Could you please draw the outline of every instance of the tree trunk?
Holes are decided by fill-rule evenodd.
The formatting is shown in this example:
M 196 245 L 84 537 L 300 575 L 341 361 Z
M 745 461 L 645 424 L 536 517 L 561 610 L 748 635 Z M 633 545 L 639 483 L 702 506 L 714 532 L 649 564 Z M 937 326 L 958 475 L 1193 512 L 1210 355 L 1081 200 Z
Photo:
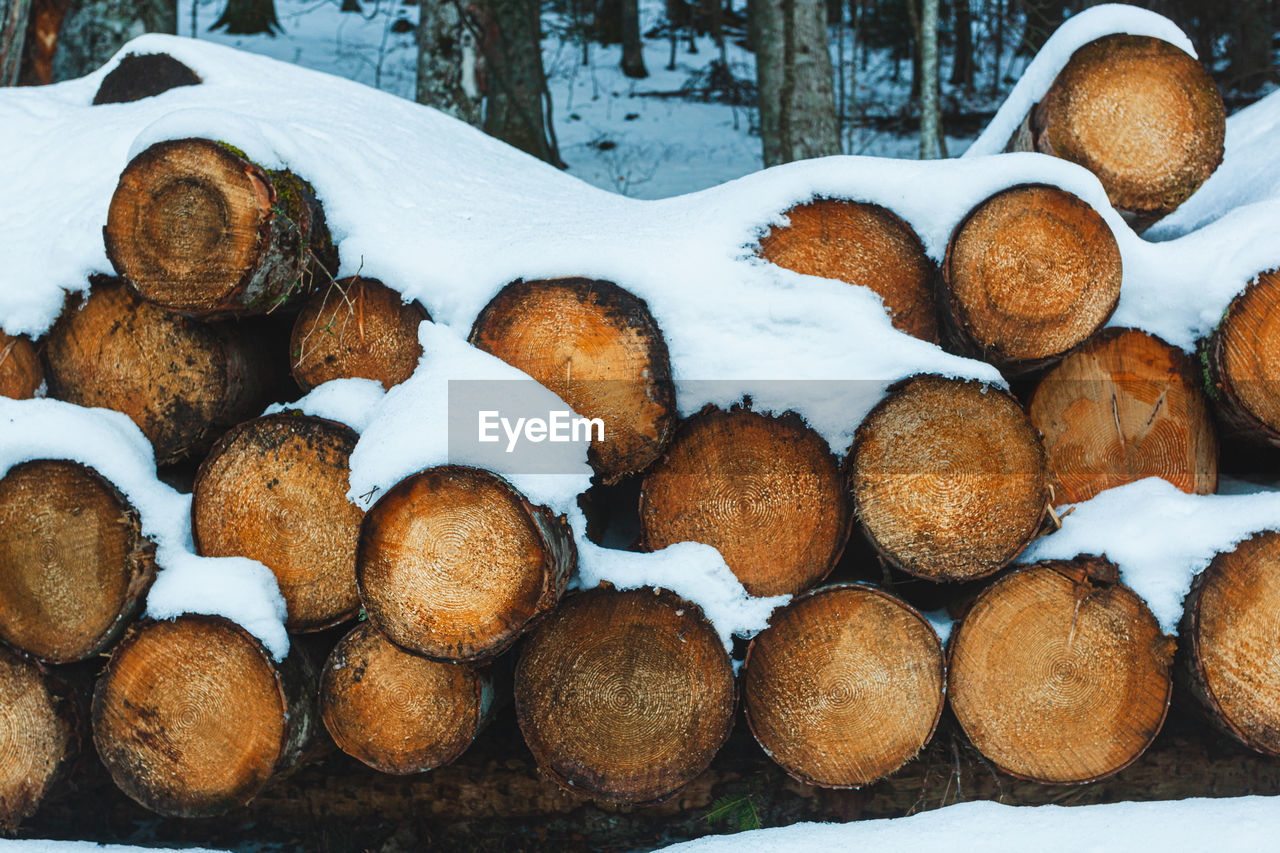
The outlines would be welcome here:
M 1019 0 L 1024 14 L 1024 28 L 1016 54 L 1023 56 L 1034 56 L 1043 46 L 1062 20 L 1061 16 L 1062 0 Z
M 943 264 L 944 292 L 939 300 L 944 336 L 956 352 L 989 361 L 1009 373 L 1025 373 L 1057 360 L 1103 327 L 1117 306 L 1121 283 L 1121 257 L 1114 235 L 1102 217 L 1086 203 L 1062 189 L 1046 185 L 1020 185 L 1001 191 L 974 207 L 953 233 Z
M 201 84 L 199 76 L 183 63 L 166 54 L 130 54 L 124 57 L 103 79 L 93 101 L 94 105 L 131 102 L 160 94 L 176 87 Z
M 71 4 L 70 0 L 31 0 L 29 16 L 22 54 L 21 69 L 18 75 L 18 85 L 47 85 L 54 82 L 54 62 L 60 31 Z
M 17 830 L 21 821 L 35 813 L 47 793 L 65 772 L 79 746 L 75 713 L 71 703 L 57 692 L 52 678 L 39 666 L 0 647 L 0 718 L 3 722 L 4 762 L 0 769 L 0 833 L 10 835 Z
M 845 462 L 856 515 L 871 544 L 890 565 L 932 581 L 968 581 L 991 575 L 1012 561 L 1038 532 L 1048 504 L 1048 465 L 1040 437 L 1015 398 L 1000 389 L 975 382 L 924 375 L 897 384 L 860 424 Z
M 506 286 L 477 317 L 470 334 L 470 343 L 522 370 L 563 399 L 579 415 L 604 421 L 603 438 L 596 436 L 588 451 L 588 461 L 607 484 L 647 468 L 661 453 L 673 429 L 677 415 L 667 345 L 645 302 L 610 282 L 577 278 L 515 282 Z
M 45 382 L 44 372 L 35 347 L 26 337 L 8 335 L 0 328 L 0 396 L 18 399 L 32 398 Z
M 622 52 L 621 67 L 625 76 L 635 79 L 642 79 L 648 76 L 643 57 L 643 44 L 641 36 L 638 0 L 621 0 L 621 34 Z
M 940 156 L 941 122 L 938 31 L 939 15 L 939 0 L 922 0 L 920 35 L 917 45 L 919 56 L 921 121 L 919 155 L 920 159 L 935 159 Z
M 448 663 L 487 660 L 504 651 L 554 607 L 563 595 L 576 564 L 576 552 L 566 523 L 544 507 L 533 506 L 504 479 L 480 469 L 448 465 L 420 471 L 391 488 L 368 512 L 362 527 L 357 558 L 358 589 L 368 617 L 385 637 L 408 651 Z
M 1005 46 L 1004 38 L 1005 34 L 1006 0 L 997 0 L 996 11 L 996 20 L 994 26 L 994 53 L 989 95 L 994 98 L 999 92 L 1001 83 L 1001 69 Z
M 31 0 L 0 0 L 0 87 L 12 86 L 17 83 L 24 53 L 25 42 L 31 10 Z
M 1001 770 L 1021 778 L 1050 783 L 1085 783 L 1111 776 L 1137 759 L 1156 737 L 1165 719 L 1172 690 L 1173 639 L 1164 635 L 1144 601 L 1118 581 L 1118 569 L 1103 558 L 1081 557 L 1071 561 L 1047 561 L 1026 566 L 994 583 L 975 602 L 953 634 L 948 695 L 954 714 L 976 748 Z
M 704 771 L 726 740 L 733 725 L 735 691 L 733 671 L 726 650 L 699 608 L 669 592 L 646 588 L 620 592 L 599 587 L 568 599 L 525 645 L 517 667 L 515 685 L 516 712 L 524 737 L 541 771 L 567 790 L 606 802 L 649 803 L 671 795 Z
M 231 146 L 205 139 L 187 139 L 156 143 L 128 163 L 113 194 L 104 235 L 108 255 L 117 271 L 146 299 L 162 307 L 202 316 L 263 313 L 331 284 L 339 262 L 312 186 L 289 171 L 264 171 Z
M 1233 299 L 1218 326 L 1204 345 L 1203 357 L 1207 368 L 1208 391 L 1227 435 L 1255 446 L 1280 447 L 1280 380 L 1273 367 L 1276 359 L 1271 350 L 1280 338 L 1280 271 L 1273 270 L 1261 274 Z
M 868 287 L 881 297 L 896 329 L 936 344 L 938 337 L 935 299 L 938 268 L 928 257 L 921 241 L 910 225 L 886 208 L 874 204 L 836 199 L 819 199 L 786 210 L 789 225 L 773 227 L 760 241 L 759 255 L 766 260 L 799 273 L 835 279 Z
M 416 99 L 418 103 L 433 107 L 477 127 L 482 124 L 484 95 L 482 79 L 484 68 L 475 23 L 468 18 L 470 14 L 458 0 L 423 0 L 420 5 Z
M 177 5 L 169 0 L 72 0 L 57 35 L 57 49 L 53 56 L 53 76 L 55 81 L 84 76 L 102 65 L 128 41 L 147 32 L 177 34 Z
M 828 51 L 824 4 L 819 0 L 750 0 L 749 11 L 758 37 L 755 42 L 759 108 L 764 164 L 771 166 L 791 161 L 840 153 L 831 64 Z
M 282 32 L 274 6 L 274 0 L 227 0 L 227 4 L 220 16 L 209 29 L 225 28 L 226 35 L 246 35 L 265 34 L 273 37 L 278 32 Z
M 550 120 L 550 95 L 547 89 L 541 54 L 541 9 L 538 0 L 481 0 L 479 4 L 482 30 L 481 48 L 486 70 L 486 101 L 483 128 L 485 132 L 553 165 L 563 169 Z
M 971 0 L 952 0 L 953 23 L 955 34 L 955 50 L 950 81 L 951 85 L 961 87 L 967 90 L 973 90 L 976 70 L 974 61 Z
M 854 584 L 844 584 L 811 591 L 770 617 L 770 626 L 751 642 L 742 671 L 742 688 L 747 722 L 766 753 L 795 778 L 806 784 L 837 788 L 859 787 L 889 776 L 920 752 L 933 735 L 943 710 L 946 669 L 942 647 L 932 626 L 915 610 L 882 590 Z
M 836 460 L 825 441 L 796 415 L 773 417 L 741 409 L 725 411 L 709 407 L 682 422 L 665 454 L 644 476 L 640 498 L 641 539 L 648 550 L 659 550 L 677 542 L 696 541 L 714 546 L 751 596 L 767 596 L 800 593 L 828 575 L 843 551 L 851 526 L 850 508 Z
M 1228 51 L 1230 62 L 1226 75 L 1230 88 L 1248 91 L 1255 91 L 1276 80 L 1273 56 L 1273 42 L 1274 28 L 1271 15 L 1272 3 L 1267 0 L 1238 0 L 1227 7 L 1230 20 L 1230 47 Z
M 201 465 L 195 481 L 192 504 L 192 536 L 198 554 L 214 557 L 242 556 L 257 560 L 273 571 L 288 609 L 287 628 L 292 631 L 313 631 L 331 627 L 356 617 L 360 604 L 355 582 L 355 553 L 363 512 L 346 498 L 350 473 L 349 458 L 360 436 L 342 423 L 285 411 L 247 421 L 224 434 Z
M 1187 493 L 1212 494 L 1217 490 L 1218 448 L 1213 422 L 1195 367 L 1182 351 L 1149 334 L 1133 329 L 1107 329 L 1070 355 L 1041 379 L 1029 403 L 1029 417 L 1045 439 L 1056 505 L 1086 501 L 1099 492 L 1151 476 L 1162 477 Z

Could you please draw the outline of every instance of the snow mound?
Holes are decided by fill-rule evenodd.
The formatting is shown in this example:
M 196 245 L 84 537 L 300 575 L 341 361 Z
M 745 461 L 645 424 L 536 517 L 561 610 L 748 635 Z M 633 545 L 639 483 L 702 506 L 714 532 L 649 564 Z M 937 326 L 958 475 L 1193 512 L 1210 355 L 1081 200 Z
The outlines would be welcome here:
M 329 419 L 345 424 L 357 432 L 363 432 L 370 422 L 373 412 L 386 394 L 381 383 L 375 380 L 355 378 L 340 378 L 323 383 L 298 400 L 288 403 L 275 403 L 267 407 L 263 414 L 268 415 L 288 410 L 301 412 L 307 415 Z

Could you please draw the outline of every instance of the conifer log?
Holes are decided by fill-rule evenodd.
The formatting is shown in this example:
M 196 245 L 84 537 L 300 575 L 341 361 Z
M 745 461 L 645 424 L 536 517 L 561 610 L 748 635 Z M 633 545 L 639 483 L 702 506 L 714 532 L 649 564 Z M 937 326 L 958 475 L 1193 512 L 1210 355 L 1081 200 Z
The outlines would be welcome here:
M 83 406 L 109 408 L 128 415 L 153 445 L 158 465 L 167 465 L 206 451 L 219 433 L 264 407 L 270 375 L 265 348 L 247 330 L 231 323 L 204 323 L 144 302 L 118 279 L 96 278 L 87 299 L 76 308 L 71 301 L 47 336 L 46 349 L 51 396 Z
M 125 167 L 111 201 L 104 233 L 107 253 L 114 267 L 145 299 L 165 308 L 201 316 L 263 313 L 332 283 L 338 259 L 312 186 L 287 170 L 265 170 L 228 144 L 198 138 L 160 142 L 143 151 Z
M 1107 323 L 1119 300 L 1121 281 L 1121 256 L 1114 236 L 1104 219 L 1083 200 L 1055 186 L 1028 184 L 1002 190 L 976 206 L 954 230 L 943 264 L 944 291 L 940 300 L 944 336 L 958 353 L 986 360 L 1010 374 L 1024 373 L 1050 363 L 1086 340 Z
M 34 813 L 49 790 L 60 776 L 75 753 L 77 742 L 74 711 L 68 702 L 57 694 L 48 676 L 37 664 L 23 659 L 0 647 L 0 833 L 9 834 L 15 831 L 21 821 Z
M 766 753 L 792 776 L 805 784 L 834 788 L 859 787 L 887 777 L 920 752 L 932 736 L 944 706 L 946 670 L 942 647 L 932 626 L 915 610 L 887 592 L 856 584 L 843 584 L 812 590 L 771 616 L 770 626 L 751 642 L 743 668 L 743 698 L 749 727 Z
M 733 722 L 736 689 L 730 660 L 714 630 L 696 606 L 667 591 L 644 588 L 625 591 L 597 588 L 571 598 L 527 641 L 517 665 L 515 687 L 516 719 L 541 771 L 569 791 L 607 802 L 650 803 L 670 796 L 705 770 L 728 736 Z
M 153 545 L 141 534 L 139 516 L 115 487 L 90 468 L 71 461 L 45 459 L 16 464 L 0 481 L 0 639 L 33 657 L 51 663 L 67 663 L 86 659 L 108 648 L 139 608 L 155 574 Z
M 133 628 L 115 651 L 97 683 L 92 704 L 93 737 L 99 755 L 117 786 L 135 802 L 163 816 L 210 817 L 249 802 L 274 773 L 291 767 L 297 761 L 315 726 L 315 673 L 296 651 L 277 663 L 258 640 L 234 622 L 219 616 L 184 615 L 174 620 L 141 622 Z
M 1233 299 L 1218 326 L 1203 345 L 1202 357 L 1207 369 L 1208 391 L 1226 433 L 1250 444 L 1280 447 L 1280 270 L 1272 270 L 1260 274 L 1239 294 Z
M 845 461 L 847 480 L 853 496 L 854 514 L 870 542 L 886 562 L 911 574 L 934 581 L 971 581 L 994 573 L 1014 559 L 1038 531 L 1049 502 L 1047 458 L 1039 435 L 1016 400 L 1005 391 L 976 382 L 925 375 L 896 384 L 860 425 Z
M 1076 51 L 1009 144 L 1010 150 L 1036 151 L 1072 161 L 1090 170 L 1099 178 L 1113 206 L 1141 230 L 1174 210 L 1198 189 L 1219 166 L 1224 154 L 1225 109 L 1217 87 L 1201 63 L 1180 48 L 1153 37 L 1115 34 L 1090 42 Z
M 826 578 L 842 553 L 850 531 L 852 514 L 838 465 L 825 440 L 794 414 L 772 417 L 743 409 L 723 410 L 708 407 L 681 423 L 664 456 L 648 471 L 641 485 L 640 512 L 643 547 L 655 551 L 677 542 L 694 541 L 715 546 L 748 592 L 756 596 L 795 594 Z
M 881 297 L 896 329 L 922 339 L 937 343 L 938 334 L 935 298 L 937 267 L 928 257 L 920 239 L 910 225 L 884 206 L 840 199 L 819 198 L 785 211 L 789 224 L 772 228 L 759 242 L 759 254 L 764 260 L 800 273 L 839 280 L 869 287 Z
M 404 302 L 399 293 L 372 279 L 354 277 L 344 279 L 310 297 L 303 306 L 293 325 L 290 348 L 292 373 L 301 388 L 308 390 L 329 380 L 340 378 L 366 378 L 378 381 L 387 389 L 407 379 L 414 372 L 422 353 L 417 334 L 420 323 L 431 318 L 418 302 Z
M 354 618 L 360 606 L 355 579 L 356 549 L 363 512 L 347 499 L 351 455 L 359 437 L 353 429 L 334 421 L 287 411 L 250 420 L 231 430 L 219 440 L 197 472 L 192 499 L 192 534 L 197 553 L 207 556 L 243 556 L 260 561 L 274 573 L 288 608 L 286 627 L 292 631 L 317 631 Z
M 1038 383 L 1027 409 L 1032 423 L 1043 435 L 1057 505 L 1087 500 L 1101 491 L 1152 476 L 1162 477 L 1187 493 L 1212 494 L 1217 490 L 1218 450 L 1215 428 L 1200 381 L 1190 360 L 1182 351 L 1153 335 L 1134 329 L 1107 329 L 1051 369 Z
M 611 282 L 574 278 L 543 281 L 516 281 L 503 288 L 477 317 L 469 337 L 472 344 L 522 370 L 556 394 L 582 416 L 604 421 L 604 439 L 591 442 L 587 461 L 607 484 L 626 475 L 642 471 L 658 458 L 676 423 L 674 388 L 666 343 L 645 302 Z
M 43 369 L 35 347 L 26 337 L 8 335 L 0 329 L 0 396 L 18 399 L 27 399 L 33 397 L 45 381 Z
M 200 84 L 201 80 L 195 72 L 179 60 L 165 53 L 147 54 L 129 53 L 104 77 L 93 100 L 94 105 L 110 104 L 131 102 L 161 94 L 173 88 Z
M 345 752 L 380 772 L 400 775 L 423 772 L 454 762 L 490 721 L 494 707 L 494 687 L 488 671 L 471 665 L 436 662 L 404 651 L 381 636 L 371 623 L 365 620 L 352 629 L 331 652 L 321 676 L 319 699 L 321 718 L 337 745 Z
M 545 507 L 533 505 L 504 479 L 482 469 L 447 465 L 419 471 L 388 490 L 366 514 L 360 533 L 356 568 L 360 598 L 370 620 L 386 638 L 408 651 L 445 662 L 481 661 L 498 655 L 558 604 L 576 564 L 576 551 L 566 522 Z
M 948 694 L 953 712 L 975 747 L 1003 771 L 1020 778 L 1047 783 L 1087 783 L 1115 774 L 1138 758 L 1159 732 L 1167 712 L 1172 688 L 1173 639 L 1163 634 L 1149 608 L 1133 591 L 1119 582 L 1117 567 L 1103 559 L 1085 556 L 1069 561 L 1046 561 L 1022 567 L 997 581 L 979 596 L 956 630 L 952 640 Z

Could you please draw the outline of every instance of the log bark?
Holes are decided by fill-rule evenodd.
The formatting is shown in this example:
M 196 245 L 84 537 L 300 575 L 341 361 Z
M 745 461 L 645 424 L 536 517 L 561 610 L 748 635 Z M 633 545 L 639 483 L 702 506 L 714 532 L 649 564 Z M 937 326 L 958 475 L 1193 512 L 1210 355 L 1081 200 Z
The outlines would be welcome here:
M 944 706 L 946 670 L 941 644 L 932 626 L 914 609 L 882 590 L 855 584 L 841 584 L 810 591 L 770 617 L 770 626 L 751 642 L 742 671 L 744 704 L 750 729 L 767 754 L 796 779 L 807 784 L 833 788 L 859 787 L 889 776 L 918 754 L 933 735 Z
M 363 513 L 347 499 L 351 454 L 360 436 L 352 429 L 334 421 L 286 411 L 245 422 L 223 435 L 200 467 L 195 480 L 192 504 L 192 535 L 197 552 L 206 556 L 243 556 L 260 561 L 274 573 L 288 609 L 286 627 L 292 631 L 316 631 L 355 618 L 360 606 L 355 579 L 356 550 Z
M 1207 388 L 1217 414 L 1226 434 L 1252 445 L 1280 447 L 1280 377 L 1275 368 L 1277 355 L 1272 352 L 1280 343 L 1280 270 L 1271 270 L 1260 274 L 1232 301 L 1218 326 L 1202 346 L 1201 355 L 1206 374 Z
M 992 574 L 1011 562 L 1038 532 L 1049 501 L 1047 458 L 1039 435 L 1016 400 L 1002 390 L 976 382 L 923 375 L 895 385 L 859 426 L 845 463 L 856 516 L 869 541 L 891 566 L 933 581 L 970 581 Z
M 943 291 L 939 300 L 945 336 L 953 349 L 961 354 L 986 360 L 1010 374 L 1024 373 L 1053 362 L 1103 328 L 1118 303 L 1121 281 L 1121 256 L 1114 236 L 1102 217 L 1080 198 L 1048 185 L 1020 185 L 1001 191 L 982 202 L 965 217 L 952 235 L 943 264 Z
M 88 658 L 108 648 L 139 609 L 155 574 L 153 545 L 142 536 L 138 515 L 116 488 L 89 467 L 63 460 L 35 460 L 12 467 L 0 482 L 0 639 L 34 658 L 51 663 L 67 663 Z
M 180 61 L 167 54 L 138 54 L 130 53 L 125 56 L 103 79 L 93 100 L 94 105 L 131 102 L 161 94 L 176 87 L 198 85 L 201 81 L 194 71 Z
M 111 408 L 129 416 L 153 445 L 158 465 L 167 465 L 204 452 L 222 431 L 264 407 L 272 370 L 265 349 L 248 328 L 228 323 L 204 323 L 146 303 L 117 279 L 95 278 L 87 300 L 77 306 L 72 299 L 48 335 L 45 348 L 51 396 L 83 406 Z
M 912 227 L 886 207 L 868 203 L 822 198 L 786 210 L 787 226 L 774 227 L 760 240 L 759 254 L 767 261 L 803 274 L 832 278 L 869 287 L 882 298 L 896 329 L 936 344 L 938 336 L 935 296 L 938 271 Z
M 726 411 L 709 407 L 683 422 L 661 460 L 644 476 L 639 497 L 643 548 L 656 551 L 678 542 L 695 541 L 715 546 L 750 595 L 763 596 L 799 593 L 826 577 L 842 554 L 850 532 L 852 514 L 838 465 L 825 440 L 794 414 L 772 417 L 741 409 Z
M 1099 492 L 1151 476 L 1162 477 L 1187 493 L 1212 494 L 1217 490 L 1218 446 L 1212 417 L 1193 363 L 1183 352 L 1152 335 L 1133 329 L 1107 329 L 1065 358 L 1039 381 L 1027 408 L 1032 422 L 1044 437 L 1056 505 L 1087 500 Z
M 559 396 L 581 416 L 604 420 L 604 439 L 592 442 L 587 458 L 593 468 L 608 484 L 649 467 L 660 455 L 674 428 L 676 417 L 675 395 L 666 343 L 645 302 L 610 282 L 579 278 L 513 282 L 502 289 L 477 317 L 469 337 L 472 344 L 520 369 Z
M 0 832 L 7 835 L 16 831 L 23 820 L 35 813 L 47 793 L 64 773 L 78 748 L 74 708 L 56 689 L 51 678 L 39 665 L 23 659 L 0 646 L 0 757 Z
M 707 768 L 732 728 L 736 691 L 729 656 L 700 609 L 669 592 L 647 588 L 625 591 L 600 588 L 572 597 L 528 640 L 516 669 L 515 700 L 519 725 L 541 771 L 568 790 L 605 802 L 646 803 L 669 797 Z
M 1050 783 L 1087 783 L 1112 775 L 1136 760 L 1155 738 L 1164 722 L 1172 690 L 1173 639 L 1163 634 L 1146 604 L 1118 579 L 1118 569 L 1104 559 L 1086 556 L 1070 561 L 1047 561 L 1020 568 L 990 586 L 974 603 L 952 637 L 949 691 L 951 708 L 975 747 L 1004 772 L 1026 779 Z
M 127 164 L 111 201 L 104 234 L 108 256 L 116 270 L 147 300 L 169 309 L 201 316 L 264 313 L 331 284 L 337 269 L 337 255 L 324 220 L 323 211 L 310 184 L 287 170 L 271 171 L 259 167 L 232 146 L 206 139 L 188 139 L 156 143 Z
M 499 655 L 558 604 L 576 564 L 576 552 L 566 522 L 544 507 L 534 506 L 501 477 L 479 469 L 448 465 L 420 471 L 391 488 L 366 514 L 360 533 L 356 570 L 360 597 L 370 620 L 385 637 L 408 651 L 445 662 L 480 661 Z
M 33 398 L 45 381 L 44 372 L 35 346 L 26 337 L 9 335 L 0 328 L 0 396 L 21 399 Z
M 342 280 L 307 299 L 294 322 L 290 346 L 292 373 L 301 388 L 307 390 L 335 378 L 366 378 L 378 381 L 387 389 L 407 379 L 414 371 L 422 354 L 417 334 L 420 323 L 431 318 L 418 302 L 405 302 L 397 292 L 375 280 L 355 277 Z
M 140 622 L 121 643 L 96 684 L 92 708 L 93 737 L 99 755 L 118 787 L 133 800 L 160 815 L 205 818 L 249 802 L 274 773 L 291 767 L 297 761 L 315 725 L 315 674 L 298 652 L 277 663 L 255 637 L 230 620 L 217 616 L 184 615 L 174 620 Z

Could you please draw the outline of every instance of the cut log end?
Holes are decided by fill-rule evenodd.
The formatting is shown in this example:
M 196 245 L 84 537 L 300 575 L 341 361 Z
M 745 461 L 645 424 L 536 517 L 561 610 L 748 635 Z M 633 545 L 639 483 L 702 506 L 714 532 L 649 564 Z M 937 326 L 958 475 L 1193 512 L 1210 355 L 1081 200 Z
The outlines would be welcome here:
M 644 545 L 654 551 L 678 542 L 693 541 L 714 545 L 750 594 L 758 596 L 794 594 L 815 584 L 829 573 L 845 547 L 851 524 L 851 509 L 836 460 L 824 440 L 797 416 L 772 417 L 740 409 L 726 411 L 709 408 L 683 422 L 661 460 L 647 473 L 642 484 L 640 513 Z
M 44 382 L 44 372 L 35 347 L 30 340 L 24 337 L 8 335 L 0 329 L 0 396 L 18 399 L 28 399 L 34 397 Z
M 916 611 L 880 589 L 849 584 L 823 588 L 801 597 L 770 619 L 770 627 L 753 640 L 743 669 L 743 694 L 747 717 L 754 735 L 768 755 L 802 783 L 841 789 L 869 784 L 890 775 L 923 748 L 934 732 L 944 704 L 945 664 L 941 645 L 934 630 Z
M 103 79 L 93 101 L 94 105 L 132 102 L 160 94 L 174 88 L 201 84 L 201 79 L 189 67 L 168 54 L 138 54 L 130 53 L 125 56 Z
M 1118 581 L 1118 569 L 1104 560 L 1084 556 L 1072 561 L 1048 561 L 1020 569 L 992 585 L 978 598 L 955 633 L 951 657 L 949 697 L 957 718 L 976 748 L 1001 769 L 1018 777 L 1049 783 L 1086 783 L 1114 774 L 1135 760 L 1150 744 L 1163 724 L 1172 688 L 1173 640 L 1163 634 L 1145 602 Z
M 48 677 L 33 663 L 23 660 L 0 646 L 0 832 L 13 833 L 21 821 L 33 814 L 72 756 L 76 743 L 74 720 L 68 705 L 52 691 Z
M 1261 274 L 1232 301 L 1223 319 L 1207 343 L 1207 356 L 1211 389 L 1217 410 L 1229 432 L 1252 443 L 1280 446 L 1280 271 L 1272 270 Z
M 517 665 L 515 695 L 518 722 L 540 769 L 567 790 L 604 801 L 639 803 L 653 802 L 670 795 L 704 771 L 727 737 L 732 725 L 735 693 L 732 667 L 723 646 L 699 609 L 670 593 L 644 588 L 622 592 L 598 588 L 569 599 L 529 640 Z
M 819 199 L 786 210 L 789 225 L 772 228 L 760 241 L 759 254 L 765 260 L 796 272 L 868 286 L 881 297 L 896 329 L 922 339 L 937 343 L 938 333 L 934 293 L 937 270 L 912 227 L 895 214 L 880 205 L 834 199 Z

